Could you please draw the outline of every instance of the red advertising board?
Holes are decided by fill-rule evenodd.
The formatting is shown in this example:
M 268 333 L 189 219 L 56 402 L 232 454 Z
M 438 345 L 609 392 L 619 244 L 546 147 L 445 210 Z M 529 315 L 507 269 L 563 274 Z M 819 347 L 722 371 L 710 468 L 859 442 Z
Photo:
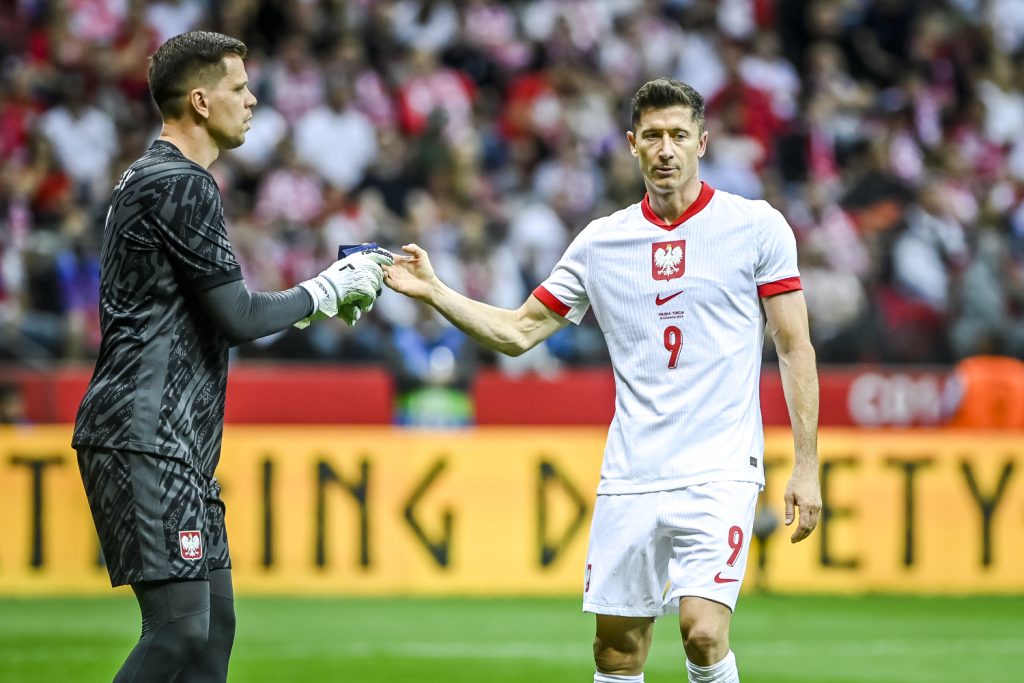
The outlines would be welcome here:
M 232 368 L 229 374 L 226 419 L 229 423 L 262 424 L 391 424 L 394 402 L 393 382 L 385 369 L 372 366 L 329 367 L 274 365 L 245 365 Z M 0 371 L 0 382 L 17 384 L 21 389 L 28 421 L 34 423 L 73 423 L 80 402 L 91 376 L 91 369 L 78 368 L 49 371 Z
M 822 369 L 819 376 L 821 394 L 820 421 L 822 426 L 894 427 L 927 427 L 940 425 L 943 419 L 942 398 L 946 380 L 946 371 L 933 369 L 854 368 L 850 369 Z M 610 369 L 566 372 L 552 377 L 532 375 L 515 378 L 491 371 L 480 373 L 474 386 L 474 399 L 477 423 L 483 425 L 550 424 L 608 424 L 614 411 L 614 380 Z M 764 424 L 770 426 L 788 425 L 789 421 L 780 374 L 776 371 L 764 371 L 761 383 L 761 401 Z
M 231 423 L 262 424 L 388 424 L 393 422 L 395 398 L 392 380 L 384 368 L 357 366 L 334 367 L 239 364 L 230 372 L 226 420 Z M 614 380 L 610 368 L 563 371 L 552 376 L 535 375 L 511 376 L 490 369 L 479 373 L 471 389 L 477 425 L 607 425 L 614 411 Z M 821 426 L 890 427 L 927 427 L 941 424 L 947 371 L 940 369 L 858 367 L 820 370 L 821 403 L 820 420 Z M 0 382 L 17 384 L 21 389 L 28 421 L 36 423 L 72 423 L 92 370 L 86 368 L 45 371 L 0 370 Z M 788 415 L 779 372 L 767 369 L 762 375 L 761 400 L 764 423 L 769 426 L 788 425 Z

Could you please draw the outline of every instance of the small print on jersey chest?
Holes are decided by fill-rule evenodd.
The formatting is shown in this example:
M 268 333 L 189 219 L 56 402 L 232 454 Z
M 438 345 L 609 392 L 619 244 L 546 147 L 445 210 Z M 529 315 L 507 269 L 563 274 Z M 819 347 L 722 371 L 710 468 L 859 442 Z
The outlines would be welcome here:
M 667 283 L 674 286 L 661 289 L 656 293 L 654 301 L 659 320 L 679 319 L 685 316 L 680 297 L 685 291 L 681 286 L 686 264 L 686 240 L 671 240 L 651 243 L 651 275 L 654 281 Z

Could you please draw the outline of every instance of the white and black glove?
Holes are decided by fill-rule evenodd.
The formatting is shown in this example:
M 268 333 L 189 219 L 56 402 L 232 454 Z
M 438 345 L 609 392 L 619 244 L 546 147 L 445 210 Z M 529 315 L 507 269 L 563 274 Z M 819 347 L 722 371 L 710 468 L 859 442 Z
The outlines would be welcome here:
M 377 297 L 382 293 L 383 270 L 379 269 L 381 265 L 391 265 L 395 262 L 393 255 L 386 250 L 374 248 L 346 258 L 353 258 L 357 256 L 361 256 L 370 261 L 376 266 L 375 284 L 376 288 L 370 297 L 362 290 L 355 291 L 340 300 L 338 310 L 338 316 L 350 326 L 354 326 L 361 316 L 371 310 Z
M 315 278 L 299 283 L 311 296 L 315 303 L 314 313 L 295 323 L 295 328 L 304 329 L 313 321 L 338 316 L 353 326 L 361 315 L 371 309 L 376 298 L 380 294 L 383 280 L 381 265 L 390 265 L 394 263 L 394 256 L 386 250 L 377 248 L 368 248 L 338 260 Z

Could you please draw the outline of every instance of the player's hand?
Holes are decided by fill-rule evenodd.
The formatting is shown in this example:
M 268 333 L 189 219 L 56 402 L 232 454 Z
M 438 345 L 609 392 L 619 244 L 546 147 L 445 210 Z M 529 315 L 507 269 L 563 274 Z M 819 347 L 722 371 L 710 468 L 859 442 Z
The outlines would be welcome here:
M 789 527 L 797 518 L 793 507 L 799 508 L 799 516 L 796 528 L 791 536 L 791 543 L 797 543 L 808 537 L 818 524 L 821 507 L 821 498 L 820 487 L 816 471 L 806 472 L 794 472 L 787 485 L 785 493 L 785 524 Z
M 411 297 L 423 300 L 428 300 L 433 286 L 437 279 L 429 259 L 427 252 L 416 244 L 410 244 L 402 247 L 405 255 L 398 255 L 393 264 L 384 266 L 384 283 L 393 290 Z
M 337 261 L 317 276 L 300 284 L 314 299 L 316 306 L 314 314 L 294 324 L 301 330 L 315 320 L 339 316 L 351 326 L 365 313 L 371 310 L 376 297 L 380 294 L 383 280 L 382 265 L 394 264 L 394 258 L 387 250 L 374 249 L 353 254 Z

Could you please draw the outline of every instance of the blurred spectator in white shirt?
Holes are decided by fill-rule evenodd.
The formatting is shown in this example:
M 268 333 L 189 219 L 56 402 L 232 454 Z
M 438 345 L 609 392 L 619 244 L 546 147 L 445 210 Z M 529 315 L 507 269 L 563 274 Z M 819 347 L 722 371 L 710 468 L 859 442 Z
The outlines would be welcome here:
M 797 109 L 797 99 L 801 90 L 801 83 L 799 75 L 794 65 L 781 55 L 778 35 L 770 31 L 760 31 L 753 41 L 753 51 L 743 57 L 740 63 L 740 74 L 748 84 L 767 90 L 771 94 L 773 111 L 779 119 L 789 121 L 795 116 Z
M 378 130 L 394 128 L 397 121 L 396 105 L 388 84 L 382 75 L 369 63 L 365 48 L 355 35 L 343 40 L 329 55 L 323 71 L 331 78 L 348 78 L 352 85 L 352 105 L 367 116 Z
M 1007 55 L 993 55 L 987 74 L 977 85 L 979 97 L 985 108 L 985 120 L 984 133 L 989 140 L 999 145 L 1016 142 L 1024 128 L 1024 94 L 1020 86 L 1022 81 L 1019 71 Z
M 944 314 L 948 312 L 950 285 L 953 272 L 960 269 L 967 263 L 968 252 L 964 229 L 951 217 L 937 183 L 931 181 L 920 191 L 918 204 L 907 211 L 907 226 L 897 238 L 893 248 L 893 280 L 903 292 L 925 303 L 937 313 Z
M 463 37 L 469 44 L 480 48 L 492 59 L 508 70 L 517 70 L 525 67 L 530 57 L 530 48 L 519 34 L 516 15 L 507 3 L 496 0 L 468 0 L 463 11 Z
M 270 101 L 278 110 L 289 124 L 293 125 L 307 113 L 321 106 L 325 100 L 324 76 L 320 67 L 311 54 L 308 37 L 297 33 L 282 42 L 277 59 L 267 65 L 265 76 Z
M 1019 0 L 988 0 L 984 5 L 984 15 L 1000 49 L 1005 52 L 1010 53 L 1018 51 L 1024 43 L 1024 4 Z
M 537 0 L 524 4 L 521 16 L 522 25 L 526 36 L 530 39 L 541 43 L 566 40 L 571 49 L 581 54 L 586 53 L 597 45 L 609 31 L 612 21 L 609 3 L 590 0 Z
M 307 226 L 320 216 L 324 207 L 322 179 L 307 166 L 299 161 L 289 140 L 284 141 L 278 151 L 278 163 L 272 171 L 263 177 L 256 194 L 255 217 L 262 222 L 269 223 L 280 220 L 290 223 Z
M 111 163 L 118 151 L 118 136 L 113 120 L 104 112 L 88 102 L 83 77 L 78 74 L 68 74 L 61 81 L 62 103 L 46 111 L 39 119 L 39 129 L 52 145 L 57 158 L 62 167 L 82 189 L 87 198 L 94 200 L 109 191 L 108 184 Z
M 126 0 L 66 0 L 68 16 L 68 27 L 72 34 L 81 39 L 105 45 L 113 41 L 117 34 L 120 23 L 126 15 L 128 3 Z
M 565 225 L 555 210 L 545 202 L 534 200 L 525 203 L 513 209 L 509 225 L 507 243 L 522 268 L 527 285 L 533 286 L 540 283 L 549 275 L 561 256 L 568 244 L 568 232 Z
M 400 0 L 392 5 L 389 14 L 394 38 L 401 44 L 417 50 L 437 51 L 442 50 L 453 43 L 459 28 L 459 16 L 450 0 Z
M 147 20 L 150 26 L 157 31 L 160 44 L 174 36 L 196 29 L 200 28 L 207 11 L 206 1 L 201 0 L 161 0 L 156 2 L 149 3 L 147 10 Z
M 343 78 L 335 77 L 327 85 L 327 103 L 311 111 L 301 118 L 296 125 L 294 139 L 297 158 L 312 168 L 334 188 L 348 192 L 362 181 L 368 166 L 373 162 L 377 153 L 376 132 L 370 120 L 362 113 L 351 106 L 351 84 Z

